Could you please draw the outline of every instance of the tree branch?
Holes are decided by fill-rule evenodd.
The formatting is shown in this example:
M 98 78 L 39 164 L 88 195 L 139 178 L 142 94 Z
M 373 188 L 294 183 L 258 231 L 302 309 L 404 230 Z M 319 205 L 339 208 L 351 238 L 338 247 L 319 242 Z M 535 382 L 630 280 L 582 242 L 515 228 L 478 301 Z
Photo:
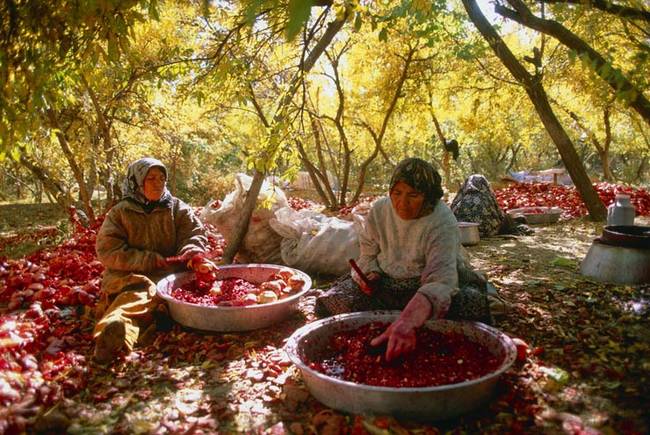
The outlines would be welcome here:
M 604 57 L 576 35 L 556 21 L 543 19 L 533 15 L 529 8 L 520 0 L 507 0 L 517 10 L 512 10 L 499 4 L 495 5 L 495 11 L 503 16 L 535 30 L 551 35 L 571 49 L 590 60 L 587 64 L 617 93 L 628 94 L 627 103 L 643 117 L 648 124 L 650 124 L 650 102 L 625 76 L 622 71 L 609 63 Z
M 608 13 L 616 15 L 622 18 L 627 18 L 637 20 L 643 20 L 650 23 L 650 12 L 648 11 L 627 6 L 618 5 L 606 0 L 540 0 L 544 3 L 553 4 L 570 4 L 579 5 L 588 8 L 593 8 L 601 10 Z

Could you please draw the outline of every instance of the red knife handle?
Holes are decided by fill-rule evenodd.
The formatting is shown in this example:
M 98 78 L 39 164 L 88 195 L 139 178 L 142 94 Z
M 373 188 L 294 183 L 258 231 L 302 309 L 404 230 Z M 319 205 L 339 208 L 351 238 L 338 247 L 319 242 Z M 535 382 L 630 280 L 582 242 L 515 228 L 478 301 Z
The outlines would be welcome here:
M 364 293 L 370 296 L 373 290 L 372 288 L 372 284 L 366 276 L 361 270 L 356 263 L 354 259 L 349 259 L 349 263 L 353 269 L 359 276 L 362 282 L 360 288 Z

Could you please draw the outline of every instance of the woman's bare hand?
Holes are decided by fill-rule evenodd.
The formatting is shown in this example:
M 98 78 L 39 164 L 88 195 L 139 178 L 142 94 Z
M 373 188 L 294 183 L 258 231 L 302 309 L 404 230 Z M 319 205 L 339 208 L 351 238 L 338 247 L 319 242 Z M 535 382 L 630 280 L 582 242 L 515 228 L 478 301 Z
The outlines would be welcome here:
M 387 347 L 385 356 L 387 361 L 389 361 L 415 349 L 416 344 L 416 337 L 415 332 L 416 328 L 422 325 L 429 317 L 432 311 L 432 306 L 428 299 L 420 293 L 416 293 L 401 313 L 399 318 L 390 325 L 382 334 L 371 341 L 371 346 L 377 346 L 387 341 Z
M 371 341 L 371 346 L 377 346 L 387 341 L 385 357 L 387 361 L 392 361 L 391 360 L 414 350 L 416 345 L 416 340 L 415 327 L 407 321 L 400 319 L 398 319 L 387 328 L 382 334 Z
M 381 278 L 381 276 L 378 272 L 372 271 L 365 276 L 369 279 L 368 280 L 372 282 L 377 281 Z

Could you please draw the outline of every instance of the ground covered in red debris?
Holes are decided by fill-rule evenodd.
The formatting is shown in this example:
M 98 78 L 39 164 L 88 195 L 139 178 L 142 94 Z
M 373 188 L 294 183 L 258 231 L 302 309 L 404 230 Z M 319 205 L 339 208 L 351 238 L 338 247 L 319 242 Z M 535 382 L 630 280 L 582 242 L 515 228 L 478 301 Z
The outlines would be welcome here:
M 650 286 L 601 284 L 580 276 L 579 264 L 603 226 L 576 218 L 545 226 L 536 226 L 534 235 L 483 239 L 479 245 L 467 248 L 473 265 L 486 273 L 507 303 L 507 311 L 496 318 L 498 329 L 523 340 L 521 358 L 500 380 L 496 397 L 485 409 L 452 421 L 423 424 L 382 416 L 351 415 L 324 407 L 311 396 L 282 349 L 286 338 L 297 328 L 313 320 L 313 295 L 304 298 L 297 313 L 275 327 L 246 333 L 203 333 L 176 326 L 169 332 L 159 334 L 149 346 L 135 350 L 107 369 L 91 361 L 92 308 L 97 297 L 101 267 L 94 257 L 95 228 L 76 227 L 71 237 L 24 257 L 0 260 L 0 433 L 31 431 L 82 433 L 204 433 L 240 431 L 283 433 L 496 433 L 649 433 L 647 406 L 650 389 Z M 214 232 L 210 242 L 217 253 L 223 240 Z M 329 280 L 316 278 L 316 287 L 326 287 Z M 646 217 L 636 223 L 650 224 Z

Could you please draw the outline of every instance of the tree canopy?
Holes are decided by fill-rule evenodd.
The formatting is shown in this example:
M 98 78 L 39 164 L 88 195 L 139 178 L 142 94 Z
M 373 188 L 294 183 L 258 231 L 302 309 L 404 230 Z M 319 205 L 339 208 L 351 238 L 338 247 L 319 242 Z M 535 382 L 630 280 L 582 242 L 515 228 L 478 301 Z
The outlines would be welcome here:
M 25 196 L 25 186 L 36 197 L 44 194 L 64 206 L 79 201 L 92 217 L 96 195 L 109 205 L 119 196 L 119 182 L 127 162 L 143 154 L 154 154 L 172 167 L 172 189 L 200 202 L 226 192 L 224 175 L 239 171 L 294 177 L 299 168 L 308 171 L 323 201 L 332 209 L 354 203 L 365 190 L 381 190 L 395 162 L 412 154 L 431 160 L 443 168 L 447 187 L 452 190 L 470 173 L 481 172 L 495 180 L 511 171 L 566 166 L 595 218 L 602 210 L 589 194 L 590 178 L 646 183 L 650 138 L 647 86 L 650 73 L 647 6 L 637 1 L 597 2 L 507 0 L 488 3 L 418 0 L 377 2 L 252 0 L 225 2 L 159 2 L 155 1 L 41 2 L 13 0 L 2 5 L 0 133 L 3 179 L 21 180 L 20 188 L 2 186 L 3 197 Z M 444 142 L 454 139 L 459 145 L 458 160 L 451 159 Z M 472 10 L 491 17 L 482 30 Z

